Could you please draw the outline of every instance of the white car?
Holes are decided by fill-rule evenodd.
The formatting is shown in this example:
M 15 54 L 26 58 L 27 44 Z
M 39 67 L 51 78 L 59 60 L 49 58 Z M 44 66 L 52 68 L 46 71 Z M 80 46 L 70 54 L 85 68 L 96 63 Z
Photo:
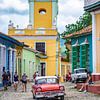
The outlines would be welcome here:
M 85 68 L 77 68 L 79 69 L 74 69 L 74 72 L 71 76 L 72 82 L 82 82 L 86 80 L 87 78 L 87 69 Z

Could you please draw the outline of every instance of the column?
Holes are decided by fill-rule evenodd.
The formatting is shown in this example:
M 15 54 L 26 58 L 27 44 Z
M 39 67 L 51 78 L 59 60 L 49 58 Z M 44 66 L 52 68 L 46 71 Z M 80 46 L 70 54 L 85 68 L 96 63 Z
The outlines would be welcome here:
M 14 49 L 14 73 L 15 73 L 17 69 L 16 66 L 16 49 Z
M 56 74 L 58 77 L 58 58 L 59 56 L 58 51 L 59 53 L 58 46 L 58 41 L 56 41 Z
M 2 45 L 0 43 L 0 83 L 2 83 L 2 49 L 1 51 Z
M 96 26 L 95 15 L 96 14 L 92 13 L 92 46 L 93 50 L 92 51 L 93 63 L 93 73 L 96 73 Z
M 3 68 L 4 66 L 6 71 L 7 70 L 6 65 L 6 46 L 2 45 L 1 46 L 1 70 L 3 74 Z
M 16 67 L 16 49 L 13 49 L 12 54 L 12 66 L 13 72 L 12 70 L 13 74 L 14 76 L 14 72 L 15 73 L 17 68 Z
M 13 78 L 12 73 L 13 72 L 12 65 L 12 48 L 7 49 L 9 50 L 9 60 L 8 58 L 9 64 L 9 69 L 11 76 L 11 83 Z
M 6 46 L 1 44 L 0 45 L 0 84 L 2 81 L 3 68 L 4 66 L 6 69 Z

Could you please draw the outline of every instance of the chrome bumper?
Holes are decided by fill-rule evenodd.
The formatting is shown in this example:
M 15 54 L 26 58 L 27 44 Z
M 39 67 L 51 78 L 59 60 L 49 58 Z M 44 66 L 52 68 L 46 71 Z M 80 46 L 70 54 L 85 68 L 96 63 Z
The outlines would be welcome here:
M 51 98 L 63 96 L 66 94 L 63 92 L 52 94 L 53 93 L 49 94 L 47 92 L 47 95 L 45 91 L 45 93 L 39 92 L 40 93 L 36 93 L 35 98 Z

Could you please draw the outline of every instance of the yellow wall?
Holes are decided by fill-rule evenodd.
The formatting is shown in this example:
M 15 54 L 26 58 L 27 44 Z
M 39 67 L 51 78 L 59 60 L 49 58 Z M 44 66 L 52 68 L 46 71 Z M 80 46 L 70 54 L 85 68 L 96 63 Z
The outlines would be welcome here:
M 66 77 L 66 73 L 67 75 L 69 70 L 70 72 L 70 67 L 68 62 L 62 61 L 61 62 L 61 76 L 65 75 Z
M 100 73 L 100 40 L 98 40 L 98 37 L 100 39 L 100 13 L 98 14 L 96 14 L 96 35 L 97 39 L 96 43 L 96 55 L 97 53 L 96 58 L 96 72 L 99 73 Z
M 46 64 L 46 75 L 56 75 L 56 64 L 57 66 L 56 61 L 56 41 L 55 36 L 57 36 L 57 34 L 58 34 L 56 29 L 52 29 L 53 25 L 52 27 L 52 2 L 34 2 L 34 24 L 33 29 L 30 29 L 26 28 L 22 30 L 20 30 L 13 28 L 9 29 L 8 34 L 13 37 L 14 36 L 19 37 L 18 40 L 22 41 L 20 42 L 25 42 L 25 44 L 27 44 L 31 47 L 35 49 L 35 42 L 44 42 L 46 43 L 46 47 L 47 59 L 41 59 L 41 62 L 45 62 Z M 46 38 L 47 39 L 41 40 L 42 39 L 35 40 L 37 39 L 33 40 L 35 39 L 31 40 L 33 39 L 25 39 L 24 35 L 25 36 L 29 37 L 31 36 L 35 38 L 36 37 L 41 36 L 40 39 L 43 35 L 45 39 Z M 39 14 L 39 9 L 40 9 L 42 8 L 46 9 L 46 14 L 43 15 Z M 60 58 L 59 56 L 58 65 L 58 72 L 59 72 L 58 74 L 60 75 Z M 44 30 L 40 30 L 37 28 L 47 28 Z M 23 34 L 18 34 L 15 32 L 23 32 Z M 49 36 L 52 36 L 52 39 L 49 39 Z M 60 47 L 60 42 L 58 45 L 59 49 Z M 20 35 L 23 39 L 20 40 Z M 39 34 L 36 33 L 40 32 L 39 33 Z M 44 32 L 44 34 L 41 33 Z M 48 36 L 48 40 L 47 38 Z
M 56 40 L 40 40 L 42 41 L 38 40 L 30 40 L 24 39 L 19 41 L 24 42 L 30 46 L 30 47 L 35 48 L 35 42 L 45 42 L 46 44 L 46 49 L 47 59 L 41 59 L 41 62 L 45 62 L 46 64 L 46 75 L 56 75 Z M 58 70 L 60 76 L 60 59 L 59 57 L 58 66 Z
M 43 3 L 39 2 L 35 2 L 34 5 L 35 11 L 34 12 L 35 16 L 34 17 L 34 21 L 35 23 L 34 28 L 41 28 L 42 27 L 47 28 L 51 28 L 52 26 L 52 2 L 41 2 Z M 39 13 L 39 10 L 42 8 L 46 9 L 46 14 L 42 15 Z M 41 19 L 42 19 L 42 20 L 41 21 Z

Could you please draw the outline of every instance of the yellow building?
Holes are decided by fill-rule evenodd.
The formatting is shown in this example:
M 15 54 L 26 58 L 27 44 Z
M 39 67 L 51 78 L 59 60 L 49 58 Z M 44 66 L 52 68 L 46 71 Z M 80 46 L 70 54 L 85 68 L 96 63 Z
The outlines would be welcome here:
M 13 37 L 17 39 L 22 42 L 26 42 L 24 43 L 30 46 L 30 47 L 42 52 L 46 54 L 47 56 L 47 58 L 43 59 L 41 59 L 41 70 L 39 70 L 41 73 L 41 75 L 61 75 L 60 57 L 59 55 L 60 45 L 58 36 L 57 27 L 57 23 L 58 5 L 58 0 L 29 0 L 29 25 L 24 29 L 19 29 L 15 28 L 11 22 L 10 22 L 9 26 L 8 35 Z

